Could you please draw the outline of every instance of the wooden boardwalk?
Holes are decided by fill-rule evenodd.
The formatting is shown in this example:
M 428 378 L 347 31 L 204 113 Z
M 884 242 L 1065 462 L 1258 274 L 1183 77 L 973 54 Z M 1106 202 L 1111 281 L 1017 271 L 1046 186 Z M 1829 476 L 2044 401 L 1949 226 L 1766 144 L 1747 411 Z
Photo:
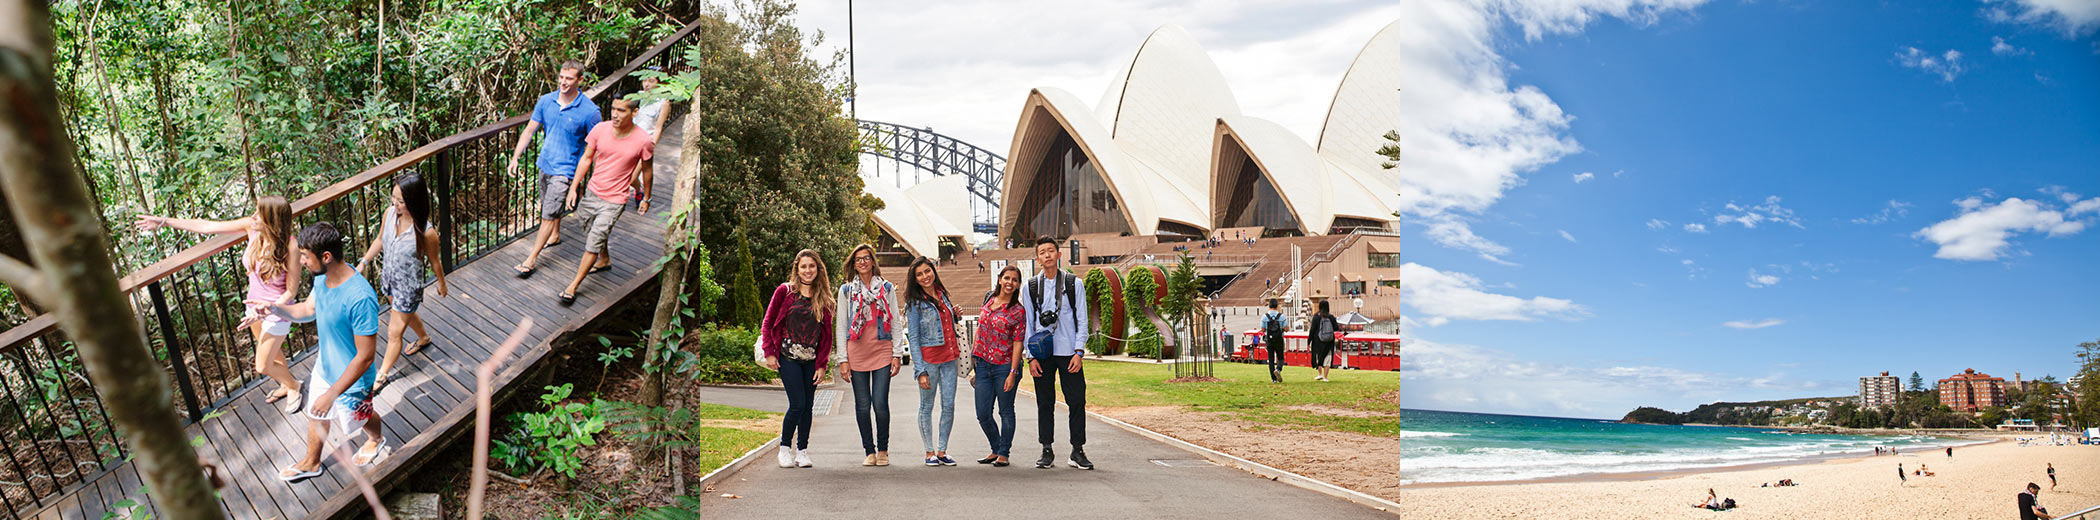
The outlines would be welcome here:
M 667 124 L 657 149 L 651 214 L 636 215 L 631 205 L 610 236 L 612 270 L 588 276 L 571 307 L 560 306 L 555 296 L 571 280 L 582 255 L 586 232 L 579 217 L 563 219 L 563 242 L 542 253 L 537 274 L 527 281 L 514 278 L 512 267 L 522 261 L 532 245 L 530 234 L 449 272 L 450 297 L 439 297 L 434 286 L 427 289 L 420 311 L 434 344 L 397 362 L 395 379 L 378 395 L 376 406 L 394 454 L 369 468 L 347 467 L 330 458 L 322 475 L 293 485 L 278 480 L 277 473 L 304 452 L 307 421 L 263 400 L 277 384 L 261 377 L 205 420 L 187 427 L 191 436 L 203 438 L 198 455 L 219 465 L 227 484 L 219 495 L 227 517 L 243 519 L 332 518 L 363 511 L 365 503 L 350 472 L 362 469 L 383 491 L 428 461 L 453 440 L 472 433 L 474 410 L 474 369 L 526 316 L 536 321 L 530 335 L 494 377 L 498 396 L 517 389 L 522 378 L 548 355 L 555 342 L 589 322 L 655 278 L 663 240 L 663 213 L 669 210 L 682 126 L 676 119 Z M 128 499 L 140 505 L 140 512 L 154 511 L 135 468 L 128 461 L 84 480 L 40 509 L 24 513 L 24 518 L 100 520 Z M 314 360 L 310 352 L 293 362 L 292 373 L 304 379 Z M 294 334 L 314 334 L 310 325 L 295 325 Z M 365 244 L 350 244 L 347 250 L 362 251 Z

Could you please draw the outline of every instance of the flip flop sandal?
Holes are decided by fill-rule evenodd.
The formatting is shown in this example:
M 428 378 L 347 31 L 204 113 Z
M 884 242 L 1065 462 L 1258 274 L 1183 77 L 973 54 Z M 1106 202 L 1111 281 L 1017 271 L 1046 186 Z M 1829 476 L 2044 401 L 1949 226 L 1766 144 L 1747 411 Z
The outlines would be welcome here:
M 371 388 L 371 392 L 376 393 L 382 390 L 390 381 L 390 374 L 377 374 Z
M 367 467 L 383 459 L 387 456 L 391 454 L 392 446 L 385 444 L 381 444 L 379 448 L 368 454 L 362 449 L 354 455 L 352 461 L 360 467 Z M 359 462 L 360 458 L 365 460 Z
M 558 299 L 561 306 L 566 307 L 572 306 L 575 301 L 575 295 L 571 294 L 559 294 Z
M 520 270 L 519 270 L 514 267 L 515 276 L 520 279 L 529 279 L 536 271 L 536 267 Z
M 281 407 L 285 414 L 296 414 L 302 406 L 303 402 L 300 398 L 300 394 L 295 390 L 285 396 L 281 401 L 288 404 Z
M 407 349 L 403 354 L 406 355 L 414 355 L 418 353 L 426 347 L 427 347 L 433 344 L 426 338 L 419 342 L 411 345 Z
M 287 396 L 293 393 L 281 388 L 279 392 L 275 392 L 266 397 L 265 403 L 275 403 Z
M 296 469 L 289 467 L 281 469 L 278 478 L 283 481 L 290 483 L 296 483 L 319 476 L 322 472 L 322 465 L 317 465 L 314 469 L 306 471 L 297 471 Z M 286 473 L 290 471 L 293 473 Z
M 595 266 L 591 268 L 587 271 L 587 274 L 593 274 L 608 271 L 611 269 L 611 265 L 609 264 L 604 266 Z

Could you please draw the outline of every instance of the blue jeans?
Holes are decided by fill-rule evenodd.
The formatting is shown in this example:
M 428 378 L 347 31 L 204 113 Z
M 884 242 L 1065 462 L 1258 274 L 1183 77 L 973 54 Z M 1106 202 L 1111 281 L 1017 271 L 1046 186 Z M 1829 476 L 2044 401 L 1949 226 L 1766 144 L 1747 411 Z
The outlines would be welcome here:
M 973 356 L 975 371 L 973 379 L 975 390 L 975 409 L 979 424 L 989 441 L 992 453 L 1001 456 L 1009 456 L 1016 425 L 1015 399 L 1018 381 L 1014 390 L 1005 389 L 1006 379 L 1014 367 L 1009 364 L 994 364 Z M 997 422 L 993 417 L 993 407 L 996 402 L 998 409 Z
M 806 450 L 813 414 L 813 399 L 816 385 L 813 380 L 817 369 L 814 361 L 797 361 L 781 359 L 778 371 L 789 400 L 789 407 L 784 417 L 780 445 Z M 791 439 L 796 443 L 791 446 Z
M 851 381 L 854 393 L 856 417 L 859 433 L 866 454 L 888 451 L 890 415 L 889 400 L 891 374 L 889 368 L 882 368 L 872 371 L 851 371 Z M 874 424 L 871 433 L 871 419 Z
M 930 388 L 922 388 L 919 392 L 918 426 L 927 452 L 942 452 L 946 451 L 953 424 L 954 414 L 955 387 L 959 360 L 951 360 L 943 363 L 924 365 L 924 371 L 930 378 Z M 937 443 L 933 434 L 931 421 L 936 394 L 938 394 L 940 409 L 939 434 Z

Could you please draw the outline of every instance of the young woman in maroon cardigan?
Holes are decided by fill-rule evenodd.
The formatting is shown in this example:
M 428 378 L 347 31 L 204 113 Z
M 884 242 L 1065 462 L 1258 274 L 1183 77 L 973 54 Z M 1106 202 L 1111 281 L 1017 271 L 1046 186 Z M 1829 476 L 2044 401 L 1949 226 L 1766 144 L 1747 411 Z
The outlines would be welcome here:
M 761 342 L 765 366 L 778 371 L 790 402 L 783 424 L 777 458 L 781 468 L 813 466 L 806 453 L 816 384 L 824 379 L 833 344 L 832 329 L 836 305 L 825 265 L 815 251 L 805 249 L 797 253 L 789 280 L 776 288 L 767 306 L 761 329 Z

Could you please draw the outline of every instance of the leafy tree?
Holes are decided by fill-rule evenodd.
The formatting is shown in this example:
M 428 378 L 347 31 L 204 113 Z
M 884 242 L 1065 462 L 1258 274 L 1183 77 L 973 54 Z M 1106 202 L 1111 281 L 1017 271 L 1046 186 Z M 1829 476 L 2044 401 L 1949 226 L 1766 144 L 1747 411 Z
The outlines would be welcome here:
M 869 212 L 861 198 L 863 184 L 858 174 L 858 133 L 853 122 L 842 116 L 844 83 L 837 54 L 821 62 L 807 52 L 821 41 L 821 34 L 807 39 L 793 21 L 794 5 L 775 0 L 736 1 L 730 14 L 712 3 L 703 9 L 712 20 L 736 19 L 738 23 L 711 21 L 696 33 L 684 59 L 693 72 L 676 77 L 676 88 L 698 92 L 692 114 L 699 124 L 686 138 L 696 144 L 704 178 L 697 195 L 700 222 L 738 222 L 737 226 L 701 226 L 702 244 L 721 246 L 742 242 L 736 247 L 716 247 L 717 264 L 738 266 L 731 276 L 767 280 L 785 279 L 793 254 L 802 249 L 814 249 L 827 259 L 837 259 L 865 238 Z M 733 297 L 753 298 L 757 294 L 734 289 L 746 285 L 732 278 Z M 737 314 L 738 323 L 755 324 L 749 315 Z
M 1915 392 L 1922 392 L 1926 390 L 1923 379 L 1918 372 L 1914 372 L 1910 377 L 1908 391 Z
M 759 287 L 755 279 L 755 268 L 749 242 L 741 225 L 733 233 L 735 238 L 736 266 L 731 284 L 730 294 L 732 310 L 730 322 L 738 326 L 755 328 L 759 326 L 762 319 L 764 297 L 759 291 Z
M 2076 355 L 2080 361 L 2080 367 L 2071 389 L 2073 393 L 2071 417 L 2074 425 L 2081 427 L 2091 427 L 2100 423 L 2100 340 L 2079 343 Z
M 1189 330 L 1192 318 L 1191 313 L 1202 311 L 1195 308 L 1195 300 L 1199 295 L 1201 288 L 1201 277 L 1196 269 L 1193 257 L 1189 252 L 1183 251 L 1179 256 L 1176 266 L 1168 272 L 1167 287 L 1167 295 L 1160 303 L 1159 310 L 1174 329 L 1175 344 L 1185 346 L 1191 344 L 1187 340 L 1195 337 L 1195 331 Z

